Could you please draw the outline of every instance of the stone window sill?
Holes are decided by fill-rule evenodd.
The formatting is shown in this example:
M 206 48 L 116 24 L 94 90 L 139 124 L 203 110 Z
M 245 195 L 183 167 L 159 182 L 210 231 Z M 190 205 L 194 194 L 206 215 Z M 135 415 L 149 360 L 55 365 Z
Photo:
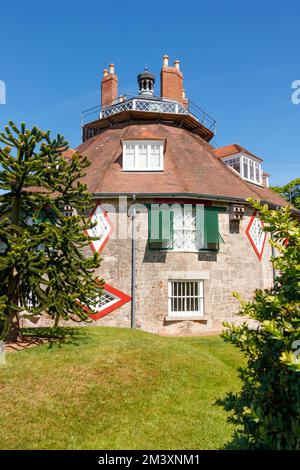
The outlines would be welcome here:
M 165 317 L 166 322 L 167 321 L 206 321 L 208 320 L 208 316 L 206 315 L 200 315 L 182 316 L 169 316 L 169 315 Z

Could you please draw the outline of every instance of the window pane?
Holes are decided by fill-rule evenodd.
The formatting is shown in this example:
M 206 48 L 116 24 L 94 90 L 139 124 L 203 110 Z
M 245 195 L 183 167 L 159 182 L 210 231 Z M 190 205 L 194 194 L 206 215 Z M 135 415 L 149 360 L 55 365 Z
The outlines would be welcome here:
M 133 154 L 128 154 L 124 156 L 124 167 L 127 168 L 133 168 L 134 166 L 134 154 L 132 155 Z
M 150 145 L 149 165 L 150 168 L 159 168 L 160 166 L 160 145 Z
M 249 179 L 249 161 L 248 159 L 244 157 L 243 160 L 244 179 L 245 178 Z
M 235 170 L 239 173 L 240 173 L 240 159 L 235 159 L 234 161 L 233 159 L 232 168 Z
M 251 181 L 254 181 L 254 163 L 251 159 L 250 162 L 250 175 L 249 177 Z
M 125 146 L 124 163 L 124 167 L 127 168 L 133 168 L 135 164 L 135 158 L 134 160 L 135 152 L 135 146 L 130 144 L 128 144 Z
M 141 144 L 140 143 L 137 147 L 137 169 L 146 169 L 147 167 L 147 145 Z
M 260 165 L 257 163 L 255 163 L 255 174 L 256 180 L 259 184 L 260 182 Z

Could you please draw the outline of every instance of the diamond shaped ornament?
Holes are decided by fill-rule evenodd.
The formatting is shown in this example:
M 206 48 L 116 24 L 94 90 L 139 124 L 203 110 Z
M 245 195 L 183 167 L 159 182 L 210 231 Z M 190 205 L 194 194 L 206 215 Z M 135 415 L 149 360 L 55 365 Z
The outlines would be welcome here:
M 255 252 L 260 261 L 262 258 L 267 235 L 267 233 L 263 231 L 263 223 L 260 219 L 256 211 L 255 211 L 246 229 L 246 233 Z
M 90 216 L 92 222 L 97 224 L 92 228 L 87 230 L 87 234 L 92 237 L 96 237 L 97 239 L 90 242 L 91 247 L 94 252 L 100 253 L 109 239 L 113 231 L 113 226 L 110 220 L 106 211 L 102 207 L 101 203 L 98 203 L 93 211 Z
M 103 288 L 102 293 L 97 300 L 97 304 L 90 307 L 84 306 L 85 310 L 91 319 L 97 320 L 105 316 L 123 305 L 131 300 L 131 297 L 121 291 L 106 283 Z

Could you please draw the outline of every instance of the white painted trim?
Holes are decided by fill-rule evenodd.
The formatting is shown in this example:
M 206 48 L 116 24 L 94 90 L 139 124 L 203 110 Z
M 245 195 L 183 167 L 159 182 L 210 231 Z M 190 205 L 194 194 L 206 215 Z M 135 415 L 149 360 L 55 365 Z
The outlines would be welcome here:
M 164 171 L 164 140 L 127 140 L 122 142 L 123 147 L 122 166 L 122 171 L 135 172 L 149 172 Z M 157 167 L 149 167 L 149 161 L 151 153 L 151 145 L 159 145 L 159 157 L 160 165 Z M 147 163 L 145 167 L 139 167 L 135 164 L 138 160 L 138 145 L 143 145 L 147 146 L 146 159 Z M 134 166 L 126 166 L 126 145 L 130 145 L 134 146 Z
M 204 315 L 204 280 L 199 278 L 199 273 L 197 278 L 191 279 L 168 279 L 168 313 L 167 317 L 171 318 L 175 320 L 185 320 L 192 317 L 195 318 L 195 317 L 203 319 Z M 192 283 L 198 283 L 198 295 L 187 295 L 183 294 L 174 296 L 172 296 L 172 285 L 174 282 L 183 283 L 191 282 Z M 201 310 L 195 311 L 184 310 L 176 312 L 172 310 L 172 299 L 176 298 L 182 299 L 181 305 L 186 305 L 186 299 L 198 299 L 198 304 Z
M 262 165 L 262 160 L 258 158 L 254 157 L 251 156 L 245 153 L 239 152 L 241 153 L 232 154 L 231 156 L 227 156 L 220 159 L 227 164 L 230 160 L 237 159 L 241 160 L 240 161 L 240 165 L 241 173 L 240 173 L 230 166 L 226 165 L 239 176 L 244 180 L 260 187 L 263 187 L 263 183 L 262 172 L 263 174 Z M 249 178 L 244 176 L 244 165 L 243 158 L 247 158 L 245 159 L 251 160 L 259 165 L 260 177 L 260 182 L 252 180 Z M 250 165 L 248 165 L 249 174 L 250 172 Z M 255 164 L 254 166 L 254 173 L 255 171 Z
M 179 317 L 167 315 L 165 318 L 166 321 L 206 321 L 210 318 L 209 317 L 204 315 L 200 316 L 192 316 L 194 315 L 188 316 L 177 316 Z

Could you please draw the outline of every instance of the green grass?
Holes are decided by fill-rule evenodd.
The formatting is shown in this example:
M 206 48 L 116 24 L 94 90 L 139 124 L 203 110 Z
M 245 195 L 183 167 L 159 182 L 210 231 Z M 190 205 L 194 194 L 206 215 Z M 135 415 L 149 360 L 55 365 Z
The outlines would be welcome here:
M 0 411 L 0 449 L 222 449 L 231 439 L 234 427 L 226 421 L 226 412 L 214 402 L 225 396 L 226 392 L 237 390 L 240 386 L 236 369 L 244 362 L 238 351 L 217 336 L 209 337 L 178 338 L 162 337 L 139 331 L 131 331 L 126 329 L 89 327 L 68 330 L 73 334 L 62 343 L 38 346 L 25 350 L 6 354 L 7 364 L 0 367 L 1 406 Z

